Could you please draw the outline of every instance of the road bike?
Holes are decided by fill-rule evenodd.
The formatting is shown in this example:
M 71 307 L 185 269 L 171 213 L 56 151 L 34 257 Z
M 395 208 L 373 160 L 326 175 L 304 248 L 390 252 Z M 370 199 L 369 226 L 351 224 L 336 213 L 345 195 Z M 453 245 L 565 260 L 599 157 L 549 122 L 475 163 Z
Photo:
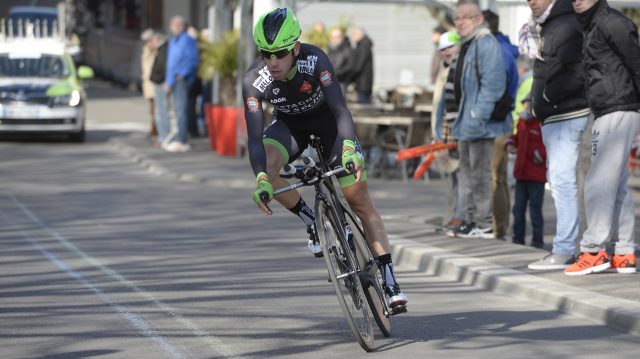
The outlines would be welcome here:
M 315 230 L 321 245 L 329 276 L 329 280 L 333 285 L 340 305 L 352 332 L 363 349 L 370 352 L 374 349 L 374 342 L 372 316 L 383 335 L 387 337 L 391 335 L 390 317 L 406 311 L 406 305 L 389 308 L 385 299 L 381 276 L 377 264 L 366 240 L 362 224 L 348 204 L 335 177 L 346 170 L 342 167 L 330 168 L 333 159 L 327 161 L 323 159 L 320 138 L 310 135 L 310 145 L 315 151 L 318 161 L 308 157 L 303 157 L 303 165 L 296 166 L 286 165 L 281 176 L 287 178 L 297 178 L 299 181 L 274 191 L 274 195 L 306 186 L 313 186 L 315 190 Z

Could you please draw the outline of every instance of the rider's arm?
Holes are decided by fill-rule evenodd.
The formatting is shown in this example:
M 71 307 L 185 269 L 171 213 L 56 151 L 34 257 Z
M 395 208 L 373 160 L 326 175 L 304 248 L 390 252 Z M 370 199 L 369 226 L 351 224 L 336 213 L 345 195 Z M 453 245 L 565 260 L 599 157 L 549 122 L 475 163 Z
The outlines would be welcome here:
M 337 121 L 338 134 L 345 139 L 355 141 L 355 132 L 354 125 L 351 113 L 347 107 L 345 99 L 340 86 L 338 82 L 333 68 L 327 56 L 323 52 L 319 54 L 315 70 L 315 74 L 318 78 L 321 84 L 324 95 L 327 103 Z
M 253 73 L 250 71 L 245 74 L 243 82 L 243 99 L 245 116 L 248 138 L 248 152 L 251 165 L 255 175 L 261 172 L 266 172 L 266 156 L 262 140 L 263 135 L 264 123 L 262 105 L 262 101 L 263 97 L 261 92 L 253 86 L 254 78 L 249 74 Z

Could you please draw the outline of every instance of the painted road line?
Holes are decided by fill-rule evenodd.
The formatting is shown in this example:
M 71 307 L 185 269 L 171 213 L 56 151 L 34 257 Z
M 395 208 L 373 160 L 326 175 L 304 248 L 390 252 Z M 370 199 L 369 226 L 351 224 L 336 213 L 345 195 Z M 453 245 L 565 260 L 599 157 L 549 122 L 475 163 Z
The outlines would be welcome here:
M 185 358 L 181 351 L 169 343 L 159 334 L 140 316 L 130 311 L 127 307 L 117 303 L 107 294 L 99 288 L 92 284 L 92 282 L 81 274 L 77 272 L 54 254 L 50 252 L 40 244 L 38 240 L 31 237 L 19 228 L 15 222 L 2 212 L 0 210 L 0 215 L 13 227 L 16 232 L 18 232 L 38 251 L 61 270 L 79 282 L 86 288 L 92 292 L 100 299 L 109 305 L 127 321 L 142 333 L 142 335 L 157 343 L 161 348 L 171 356 L 171 358 L 180 359 Z
M 203 330 L 190 320 L 179 315 L 173 308 L 157 299 L 150 293 L 143 290 L 127 279 L 115 271 L 102 264 L 96 259 L 85 253 L 64 237 L 41 221 L 35 214 L 12 193 L 5 192 L 5 195 L 32 221 L 47 232 L 69 250 L 73 252 L 84 260 L 122 285 L 140 295 L 167 314 L 179 323 L 191 331 L 197 337 L 205 341 L 209 348 L 215 352 L 226 358 L 236 358 L 240 357 L 234 349 L 224 344 L 222 340 Z

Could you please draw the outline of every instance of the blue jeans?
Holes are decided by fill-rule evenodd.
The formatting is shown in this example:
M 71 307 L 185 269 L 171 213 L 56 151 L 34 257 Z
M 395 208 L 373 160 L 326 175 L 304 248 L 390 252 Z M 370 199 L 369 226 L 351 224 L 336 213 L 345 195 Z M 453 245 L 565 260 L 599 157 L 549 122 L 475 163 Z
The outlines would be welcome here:
M 543 243 L 543 233 L 544 221 L 542 211 L 544 196 L 544 183 L 540 182 L 516 180 L 515 201 L 513 208 L 514 221 L 513 228 L 513 242 L 523 244 L 525 239 L 526 223 L 526 217 L 527 201 L 529 205 L 529 212 L 532 228 L 532 243 Z
M 576 245 L 579 228 L 579 207 L 577 181 L 577 166 L 582 136 L 588 124 L 588 116 L 546 124 L 542 126 L 543 141 L 547 151 L 547 165 L 548 171 L 547 175 L 556 209 L 556 234 L 554 238 L 552 253 L 560 255 L 574 255 L 576 251 Z
M 170 127 L 169 112 L 170 110 L 168 94 L 164 91 L 162 83 L 161 85 L 155 84 L 154 87 L 155 94 L 154 98 L 155 110 L 155 119 L 156 127 L 158 134 L 157 141 L 162 142 L 166 139 L 170 132 Z
M 176 116 L 177 130 L 175 141 L 182 143 L 187 143 L 188 117 L 188 99 L 189 85 L 186 80 L 182 79 L 183 80 L 177 80 L 172 88 L 172 94 L 173 104 Z

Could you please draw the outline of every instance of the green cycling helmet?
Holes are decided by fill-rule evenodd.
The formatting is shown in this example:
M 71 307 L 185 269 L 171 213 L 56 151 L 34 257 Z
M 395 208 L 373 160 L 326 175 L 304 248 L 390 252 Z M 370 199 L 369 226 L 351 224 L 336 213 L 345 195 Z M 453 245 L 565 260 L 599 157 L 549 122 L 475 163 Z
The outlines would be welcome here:
M 262 51 L 275 52 L 282 50 L 292 50 L 301 34 L 301 28 L 297 19 L 291 10 L 284 8 L 279 8 L 268 13 L 262 15 L 258 20 L 255 26 L 253 35 L 255 44 L 257 45 L 258 49 Z

